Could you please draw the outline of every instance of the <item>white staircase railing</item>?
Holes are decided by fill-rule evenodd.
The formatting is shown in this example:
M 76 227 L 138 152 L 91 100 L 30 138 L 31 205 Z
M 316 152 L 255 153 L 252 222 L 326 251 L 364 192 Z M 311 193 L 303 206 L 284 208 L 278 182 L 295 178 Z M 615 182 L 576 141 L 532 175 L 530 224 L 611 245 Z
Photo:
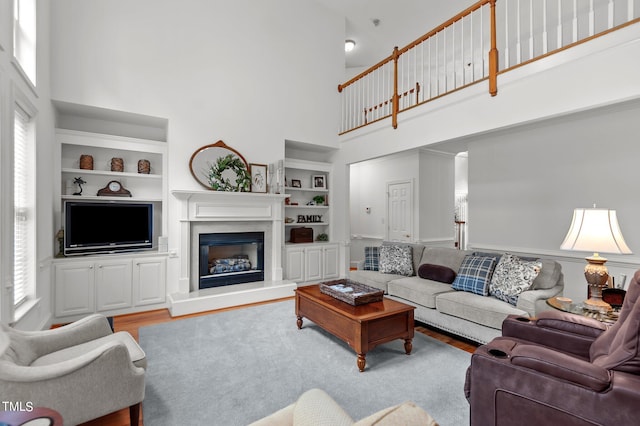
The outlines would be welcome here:
M 633 23 L 640 22 L 640 0 L 482 0 L 403 48 L 396 48 L 390 56 L 347 82 L 338 86 L 342 103 L 341 134 L 391 116 L 393 128 L 397 126 L 398 113 L 485 80 L 489 80 L 489 91 L 492 96 L 497 94 L 497 75 Z

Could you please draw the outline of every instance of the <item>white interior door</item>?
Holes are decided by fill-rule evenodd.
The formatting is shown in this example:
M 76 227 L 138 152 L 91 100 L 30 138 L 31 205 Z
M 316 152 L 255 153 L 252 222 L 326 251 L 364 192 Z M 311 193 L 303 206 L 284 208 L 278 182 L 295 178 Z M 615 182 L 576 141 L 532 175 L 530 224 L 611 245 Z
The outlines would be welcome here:
M 408 180 L 407 181 L 391 182 L 387 184 L 387 192 L 388 196 L 387 203 L 387 240 L 409 242 L 413 240 L 413 185 L 412 181 Z

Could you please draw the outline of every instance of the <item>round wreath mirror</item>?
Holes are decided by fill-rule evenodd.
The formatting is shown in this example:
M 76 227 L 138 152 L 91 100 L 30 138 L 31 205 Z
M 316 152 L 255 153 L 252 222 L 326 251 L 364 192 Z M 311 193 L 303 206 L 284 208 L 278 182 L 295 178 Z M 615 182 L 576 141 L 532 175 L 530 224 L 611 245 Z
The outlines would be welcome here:
M 237 151 L 230 147 L 220 140 L 214 144 L 204 146 L 195 151 L 191 157 L 189 167 L 194 178 L 205 188 L 217 191 L 240 192 L 249 191 L 251 180 L 250 175 L 246 161 L 242 155 Z

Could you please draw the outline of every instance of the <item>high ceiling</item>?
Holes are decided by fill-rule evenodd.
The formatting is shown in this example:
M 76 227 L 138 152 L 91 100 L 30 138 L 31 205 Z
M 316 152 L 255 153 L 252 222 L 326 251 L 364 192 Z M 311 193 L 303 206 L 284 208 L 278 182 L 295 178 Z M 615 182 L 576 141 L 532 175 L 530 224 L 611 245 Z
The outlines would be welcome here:
M 352 39 L 357 43 L 354 50 L 345 54 L 345 68 L 362 67 L 370 67 L 391 54 L 395 46 L 403 47 L 475 3 L 475 0 L 314 0 L 335 12 L 345 17 L 346 29 L 346 39 Z

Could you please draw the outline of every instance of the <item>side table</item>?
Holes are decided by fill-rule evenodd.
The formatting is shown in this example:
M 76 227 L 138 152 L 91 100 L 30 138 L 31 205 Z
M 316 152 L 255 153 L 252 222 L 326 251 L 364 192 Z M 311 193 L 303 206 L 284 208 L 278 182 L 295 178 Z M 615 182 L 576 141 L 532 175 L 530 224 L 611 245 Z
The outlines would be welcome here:
M 604 313 L 598 311 L 594 311 L 584 308 L 582 303 L 572 303 L 568 305 L 564 304 L 557 300 L 559 298 L 555 296 L 546 300 L 546 303 L 553 308 L 561 311 L 575 314 L 587 317 L 593 318 L 599 321 L 612 324 L 617 321 L 619 314 L 619 310 L 614 310 Z

